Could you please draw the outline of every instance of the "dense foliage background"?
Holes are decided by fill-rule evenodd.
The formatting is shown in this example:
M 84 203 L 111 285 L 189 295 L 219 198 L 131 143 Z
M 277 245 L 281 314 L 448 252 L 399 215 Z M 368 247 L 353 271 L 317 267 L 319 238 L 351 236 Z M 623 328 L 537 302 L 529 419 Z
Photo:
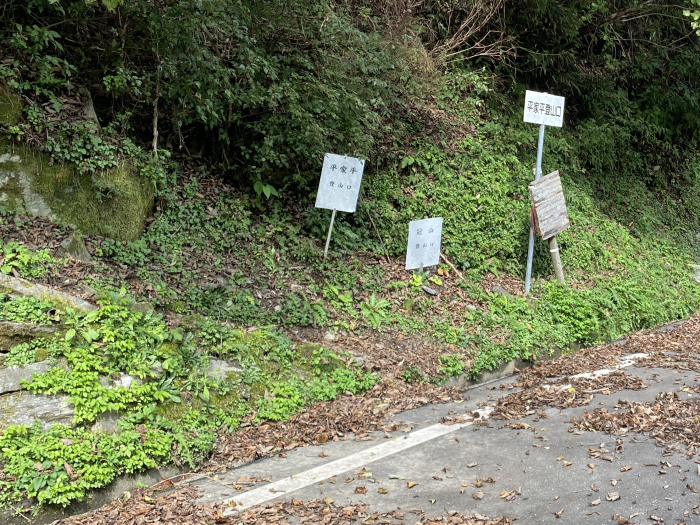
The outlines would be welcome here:
M 163 1 L 5 0 L 2 8 L 4 53 L 0 75 L 40 104 L 62 92 L 85 88 L 92 94 L 102 125 L 128 117 L 130 133 L 145 141 L 152 139 L 154 111 L 158 112 L 159 145 L 196 154 L 226 164 L 240 180 L 261 180 L 296 192 L 316 178 L 320 156 L 329 150 L 375 158 L 386 157 L 398 138 L 410 143 L 414 101 L 432 93 L 444 70 L 479 71 L 485 78 L 493 75 L 496 92 L 487 102 L 501 114 L 518 111 L 523 87 L 556 92 L 567 97 L 567 127 L 580 133 L 580 148 L 586 168 L 596 177 L 614 166 L 646 178 L 651 185 L 674 179 L 700 133 L 698 105 L 699 43 L 691 25 L 697 0 L 688 0 L 685 12 L 677 3 L 634 0 L 563 2 L 551 0 L 520 0 L 492 2 L 481 0 L 400 0 L 393 2 L 350 0 L 328 2 L 169 0 Z M 407 134 L 396 134 L 398 124 L 408 125 Z M 665 169 L 649 173 L 654 164 Z
M 405 249 L 403 237 L 394 235 L 408 220 L 428 214 L 448 216 L 445 248 L 461 268 L 499 269 L 521 274 L 527 224 L 526 187 L 534 157 L 536 131 L 522 123 L 521 108 L 525 88 L 567 96 L 565 129 L 548 129 L 544 170 L 561 169 L 572 202 L 590 202 L 637 237 L 677 244 L 694 256 L 699 255 L 695 236 L 700 229 L 698 140 L 700 136 L 700 39 L 697 34 L 698 0 L 686 0 L 684 4 L 631 0 L 562 2 L 551 0 L 399 0 L 388 2 L 358 0 L 294 2 L 278 0 L 135 0 L 130 2 L 81 0 L 4 0 L 0 77 L 25 97 L 25 123 L 9 134 L 40 146 L 61 162 L 73 162 L 95 173 L 95 186 L 102 184 L 98 172 L 118 155 L 137 158 L 159 185 L 158 196 L 166 195 L 174 180 L 163 166 L 148 164 L 148 150 L 179 153 L 204 165 L 221 168 L 239 188 L 256 196 L 261 210 L 278 202 L 301 206 L 304 234 L 320 238 L 327 219 L 311 206 L 323 153 L 330 151 L 369 159 L 357 214 L 340 217 L 338 243 L 343 250 L 363 248 L 398 255 Z M 95 144 L 83 124 L 53 123 L 52 113 L 65 111 L 65 95 L 92 98 L 106 144 Z M 579 254 L 567 263 L 574 269 L 589 270 L 596 256 Z M 540 272 L 549 272 L 545 249 L 536 258 Z

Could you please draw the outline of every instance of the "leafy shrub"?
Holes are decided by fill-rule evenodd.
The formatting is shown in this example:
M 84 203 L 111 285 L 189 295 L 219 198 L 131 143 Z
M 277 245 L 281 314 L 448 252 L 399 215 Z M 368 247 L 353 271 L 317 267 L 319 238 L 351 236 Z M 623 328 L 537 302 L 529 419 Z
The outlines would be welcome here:
M 466 366 L 464 355 L 454 353 L 453 354 L 441 355 L 439 359 L 440 365 L 439 369 L 441 374 L 448 378 L 451 377 L 456 377 L 464 373 Z
M 21 277 L 30 278 L 39 278 L 44 276 L 51 271 L 51 266 L 59 261 L 50 256 L 48 248 L 36 251 L 32 251 L 14 241 L 4 243 L 0 240 L 0 271 L 7 276 L 15 270 Z

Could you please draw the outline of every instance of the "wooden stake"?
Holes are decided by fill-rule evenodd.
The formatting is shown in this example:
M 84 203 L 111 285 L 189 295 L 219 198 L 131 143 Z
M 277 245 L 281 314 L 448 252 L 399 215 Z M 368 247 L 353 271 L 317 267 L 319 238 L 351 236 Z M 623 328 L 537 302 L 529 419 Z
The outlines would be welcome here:
M 557 278 L 558 282 L 564 285 L 566 284 L 562 263 L 560 258 L 559 249 L 556 236 L 554 236 L 549 239 L 550 252 L 554 268 L 555 274 Z
M 336 214 L 336 210 L 334 209 L 333 209 L 329 228 L 325 247 L 323 260 L 325 261 L 327 257 L 328 250 L 334 223 L 335 218 Z
M 467 282 L 462 273 L 442 254 L 440 254 L 440 256 L 457 274 L 463 281 Z

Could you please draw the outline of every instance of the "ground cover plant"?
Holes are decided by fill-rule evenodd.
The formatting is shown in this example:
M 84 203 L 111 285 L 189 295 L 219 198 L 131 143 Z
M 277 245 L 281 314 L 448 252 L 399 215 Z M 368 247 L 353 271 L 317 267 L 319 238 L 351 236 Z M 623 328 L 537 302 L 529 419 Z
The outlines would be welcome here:
M 33 393 L 66 395 L 75 408 L 73 426 L 54 425 L 43 429 L 38 420 L 33 426 L 17 425 L 6 427 L 0 436 L 2 479 L 0 483 L 0 495 L 5 505 L 22 498 L 65 506 L 84 497 L 90 490 L 104 486 L 122 473 L 135 473 L 174 461 L 193 468 L 207 457 L 219 433 L 233 432 L 244 417 L 276 421 L 285 420 L 316 400 L 329 401 L 346 392 L 361 394 L 376 382 L 371 373 L 347 365 L 339 357 L 320 346 L 298 347 L 281 334 L 263 329 L 248 333 L 202 319 L 189 330 L 169 327 L 158 314 L 132 311 L 133 300 L 116 294 L 101 299 L 99 310 L 84 314 L 51 306 L 66 332 L 52 339 L 37 339 L 11 348 L 4 365 L 22 365 L 44 359 L 65 360 L 65 364 L 36 375 L 22 387 Z M 0 303 L 0 315 L 10 315 L 28 306 L 25 297 Z M 213 357 L 238 364 L 218 374 L 210 370 Z M 108 413 L 120 414 L 116 428 L 110 430 L 98 423 Z M 31 305 L 41 313 L 46 307 L 46 301 Z
M 63 324 L 60 337 L 17 345 L 7 355 L 5 365 L 20 365 L 47 358 L 67 362 L 24 385 L 31 392 L 69 395 L 76 406 L 75 428 L 12 428 L 0 437 L 5 449 L 3 491 L 6 502 L 23 496 L 65 505 L 122 473 L 141 470 L 171 459 L 195 466 L 210 452 L 216 436 L 246 424 L 245 433 L 262 440 L 257 424 L 267 420 L 276 429 L 296 413 L 313 421 L 311 404 L 330 402 L 344 392 L 364 393 L 376 379 L 351 364 L 388 340 L 415 342 L 401 359 L 383 356 L 367 365 L 403 383 L 377 386 L 387 398 L 423 391 L 463 373 L 473 378 L 514 358 L 530 358 L 611 339 L 697 312 L 700 302 L 690 266 L 700 257 L 700 158 L 697 151 L 698 45 L 692 26 L 697 9 L 627 1 L 564 5 L 546 0 L 520 0 L 507 9 L 463 2 L 422 1 L 407 17 L 407 5 L 357 1 L 295 3 L 275 1 L 9 1 L 0 16 L 0 102 L 10 91 L 20 103 L 1 124 L 0 156 L 20 145 L 42 151 L 48 164 L 66 165 L 89 178 L 100 205 L 123 196 L 123 189 L 106 181 L 107 169 L 133 166 L 156 202 L 142 236 L 131 242 L 95 235 L 84 238 L 93 263 L 66 260 L 56 250 L 73 228 L 12 214 L 0 200 L 0 273 L 41 282 L 94 300 L 105 292 L 99 312 L 79 315 L 36 300 L 0 298 L 0 321 Z M 552 283 L 548 249 L 537 242 L 532 296 L 522 296 L 530 207 L 527 190 L 536 153 L 537 129 L 522 122 L 521 107 L 525 88 L 567 96 L 565 127 L 547 130 L 543 169 L 561 172 L 572 227 L 558 237 L 569 288 Z M 319 169 L 324 152 L 358 155 L 367 160 L 357 213 L 337 216 L 328 262 L 320 260 L 330 213 L 313 207 Z M 441 265 L 424 273 L 403 271 L 407 222 L 430 216 L 445 219 Z M 342 360 L 308 341 L 302 328 L 338 346 L 360 340 Z M 123 413 L 116 435 L 90 429 L 109 410 Z M 227 361 L 238 370 L 215 377 L 208 370 L 213 359 Z M 474 14 L 480 22 L 472 33 L 464 23 Z

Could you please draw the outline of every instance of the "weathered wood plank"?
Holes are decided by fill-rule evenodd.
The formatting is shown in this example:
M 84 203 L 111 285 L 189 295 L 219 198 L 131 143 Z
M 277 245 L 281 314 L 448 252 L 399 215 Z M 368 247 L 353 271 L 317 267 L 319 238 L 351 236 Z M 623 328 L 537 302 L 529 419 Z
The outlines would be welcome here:
M 555 171 L 531 183 L 528 188 L 531 198 L 532 205 L 535 211 L 536 226 L 541 237 L 546 240 L 559 234 L 570 226 L 559 172 Z

